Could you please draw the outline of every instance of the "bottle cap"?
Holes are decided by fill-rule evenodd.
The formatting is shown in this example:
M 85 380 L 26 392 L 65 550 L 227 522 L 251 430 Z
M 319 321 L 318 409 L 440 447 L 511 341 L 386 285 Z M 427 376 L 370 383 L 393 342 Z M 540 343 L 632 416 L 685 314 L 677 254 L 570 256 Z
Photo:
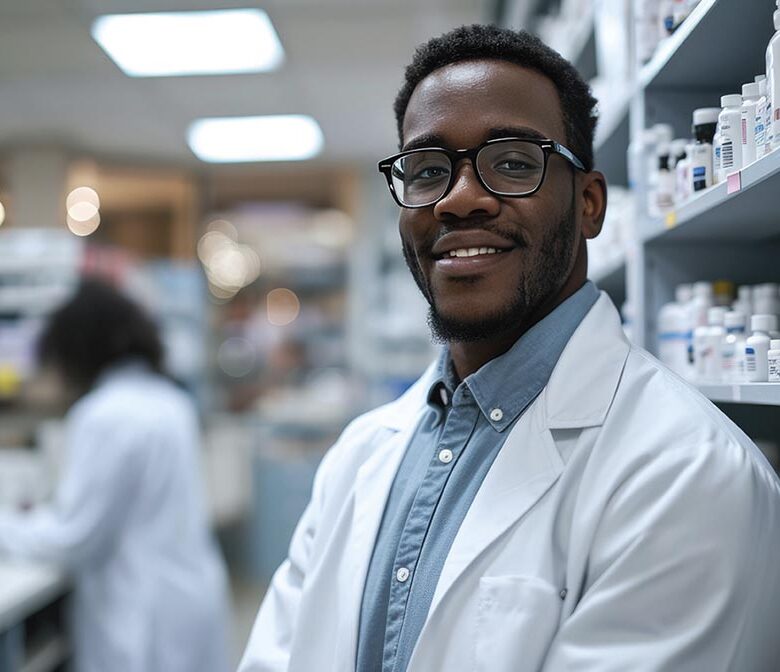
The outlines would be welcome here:
M 674 136 L 674 132 L 672 126 L 668 124 L 659 123 L 654 125 L 652 129 L 659 144 L 665 142 L 670 143 Z
M 707 282 L 696 282 L 693 286 L 693 292 L 694 296 L 700 297 L 711 298 L 713 293 L 713 289 L 711 283 Z
M 759 87 L 759 95 L 764 97 L 767 93 L 767 81 L 766 79 L 762 79 L 758 81 Z
M 677 286 L 675 290 L 675 298 L 676 302 L 680 304 L 684 304 L 690 301 L 693 295 L 692 286 L 688 284 L 683 284 Z
M 742 94 L 743 98 L 752 98 L 760 96 L 759 89 L 759 84 L 756 82 L 751 82 L 743 85 L 742 88 Z
M 742 96 L 739 94 L 729 94 L 721 97 L 721 104 L 722 108 L 733 107 L 737 107 L 741 106 L 742 102 Z
M 721 108 L 700 108 L 693 111 L 693 122 L 694 126 L 709 124 L 716 124 L 718 121 L 718 117 L 721 111 Z
M 751 322 L 751 331 L 761 331 L 768 332 L 777 330 L 777 315 L 761 314 L 752 315 Z
M 770 342 L 770 349 L 773 350 L 780 350 L 780 339 L 771 339 Z
M 731 281 L 725 280 L 720 280 L 713 283 L 713 290 L 715 295 L 727 296 L 730 300 L 734 293 L 734 285 Z
M 679 138 L 672 141 L 671 146 L 671 150 L 672 154 L 676 157 L 681 157 L 687 154 L 687 147 L 690 141 L 686 139 Z
M 757 82 L 766 81 L 767 78 L 765 74 L 759 74 L 754 77 L 754 81 Z
M 738 294 L 739 300 L 744 301 L 751 301 L 753 296 L 753 289 L 751 286 L 743 285 L 738 288 Z
M 725 307 L 713 307 L 708 309 L 707 313 L 708 323 L 711 326 L 724 326 L 724 320 L 727 310 Z
M 746 323 L 746 319 L 744 314 L 739 311 L 730 311 L 725 314 L 724 321 L 724 325 L 727 329 L 740 327 L 744 328 Z

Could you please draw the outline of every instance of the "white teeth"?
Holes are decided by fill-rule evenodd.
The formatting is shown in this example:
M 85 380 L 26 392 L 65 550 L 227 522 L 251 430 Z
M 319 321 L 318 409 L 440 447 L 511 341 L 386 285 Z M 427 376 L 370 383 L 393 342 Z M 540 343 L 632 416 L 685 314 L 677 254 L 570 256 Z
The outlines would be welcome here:
M 501 251 L 495 248 L 489 247 L 484 247 L 480 248 L 459 248 L 455 250 L 452 250 L 448 253 L 449 257 L 469 257 L 487 254 L 495 254 Z

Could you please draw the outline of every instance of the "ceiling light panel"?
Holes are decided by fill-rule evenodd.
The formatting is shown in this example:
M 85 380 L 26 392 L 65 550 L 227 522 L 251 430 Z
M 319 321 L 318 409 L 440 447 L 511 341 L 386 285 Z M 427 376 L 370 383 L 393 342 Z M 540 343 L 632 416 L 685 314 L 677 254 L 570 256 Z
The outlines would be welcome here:
M 311 159 L 321 152 L 324 140 L 322 132 L 316 120 L 306 115 L 267 116 L 199 119 L 191 124 L 188 133 L 188 144 L 196 156 L 203 161 L 214 163 L 228 163 L 266 161 L 291 161 Z
M 221 11 L 178 12 L 108 15 L 97 18 L 92 27 L 92 35 L 95 40 L 126 75 L 133 77 L 150 77 L 247 73 L 271 71 L 279 67 L 284 58 L 283 48 L 266 12 L 258 9 L 236 9 Z

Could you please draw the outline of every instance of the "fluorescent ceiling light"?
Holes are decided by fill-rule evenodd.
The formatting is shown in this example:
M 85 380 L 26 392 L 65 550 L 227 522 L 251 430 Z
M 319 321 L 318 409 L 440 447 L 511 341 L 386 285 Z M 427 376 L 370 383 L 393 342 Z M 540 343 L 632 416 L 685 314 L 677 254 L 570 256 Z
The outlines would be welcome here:
M 237 9 L 224 11 L 176 12 L 114 15 L 105 15 L 96 19 L 92 27 L 92 36 L 124 73 L 133 77 L 144 77 L 261 72 L 272 70 L 280 65 L 284 56 L 283 48 L 267 14 L 259 9 Z
M 314 118 L 303 115 L 282 115 L 227 118 L 208 118 L 197 120 L 191 124 L 188 133 L 188 144 L 197 157 L 206 162 L 223 163 L 265 161 L 289 161 L 311 159 L 321 151 L 323 144 L 323 133 Z

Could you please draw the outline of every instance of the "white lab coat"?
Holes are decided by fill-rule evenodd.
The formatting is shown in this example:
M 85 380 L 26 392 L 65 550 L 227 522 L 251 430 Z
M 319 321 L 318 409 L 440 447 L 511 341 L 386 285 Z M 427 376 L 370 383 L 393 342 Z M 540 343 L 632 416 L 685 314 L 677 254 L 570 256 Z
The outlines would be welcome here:
M 122 366 L 103 375 L 96 388 L 76 403 L 67 416 L 65 469 L 51 508 L 28 515 L 3 515 L 0 519 L 0 551 L 18 558 L 60 563 L 73 573 L 72 618 L 75 672 L 221 672 L 227 668 L 226 634 L 228 613 L 226 579 L 222 561 L 208 530 L 198 463 L 199 430 L 194 409 L 185 394 L 168 381 L 139 365 Z
M 603 293 L 569 341 L 547 385 L 512 430 L 471 505 L 444 564 L 427 618 L 408 666 L 409 672 L 651 672 L 776 672 L 780 667 L 780 489 L 776 475 L 752 442 L 704 397 L 624 338 L 616 309 Z M 385 502 L 397 468 L 424 407 L 432 368 L 401 399 L 354 420 L 324 459 L 316 477 L 311 501 L 293 536 L 288 558 L 277 571 L 259 612 L 239 672 L 345 672 L 354 670 L 360 608 L 365 576 Z

